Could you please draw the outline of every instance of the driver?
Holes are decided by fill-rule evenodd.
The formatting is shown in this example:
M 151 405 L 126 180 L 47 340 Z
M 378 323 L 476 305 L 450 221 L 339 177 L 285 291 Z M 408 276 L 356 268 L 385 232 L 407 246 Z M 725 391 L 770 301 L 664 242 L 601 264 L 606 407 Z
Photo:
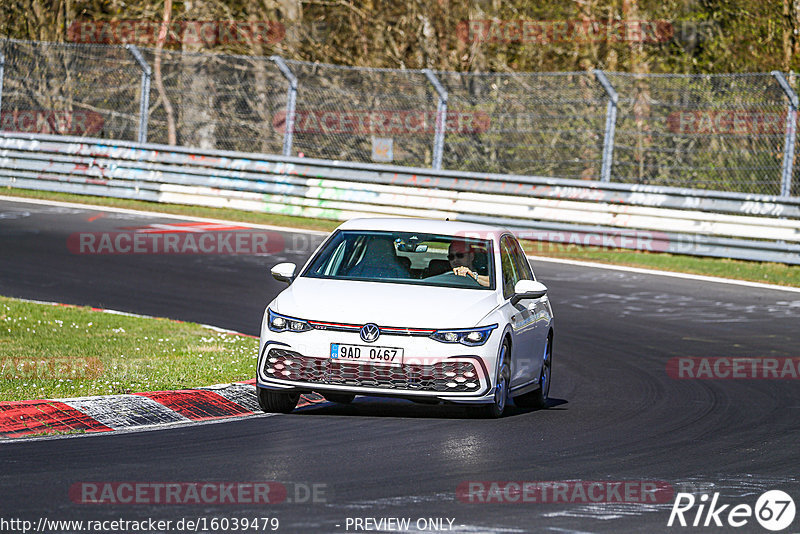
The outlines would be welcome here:
M 473 268 L 473 264 L 475 253 L 471 245 L 464 241 L 460 240 L 456 240 L 450 244 L 448 254 L 448 259 L 453 270 L 453 273 L 459 276 L 467 276 L 472 278 L 479 284 L 485 287 L 489 287 L 489 279 L 488 275 L 479 275 Z

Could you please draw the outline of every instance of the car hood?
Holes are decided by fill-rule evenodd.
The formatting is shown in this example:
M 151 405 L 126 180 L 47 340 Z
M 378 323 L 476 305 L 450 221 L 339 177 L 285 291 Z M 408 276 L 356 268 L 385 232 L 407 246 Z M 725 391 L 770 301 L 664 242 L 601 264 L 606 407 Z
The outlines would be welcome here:
M 375 323 L 379 325 L 409 328 L 468 328 L 479 325 L 480 321 L 500 304 L 496 291 L 473 289 L 435 287 L 418 285 L 338 280 L 325 280 L 301 277 L 294 280 L 292 284 L 277 297 L 273 303 L 275 312 L 303 319 L 356 324 Z

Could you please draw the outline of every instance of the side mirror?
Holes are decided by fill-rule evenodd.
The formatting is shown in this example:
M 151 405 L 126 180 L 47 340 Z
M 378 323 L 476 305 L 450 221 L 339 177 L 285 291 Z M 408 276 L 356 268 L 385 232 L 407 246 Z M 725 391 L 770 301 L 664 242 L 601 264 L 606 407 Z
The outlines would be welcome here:
M 546 295 L 547 291 L 547 287 L 539 282 L 531 280 L 519 280 L 515 285 L 514 290 L 514 294 L 511 299 L 512 304 L 517 304 L 520 300 L 529 299 L 537 299 Z
M 295 276 L 296 264 L 286 262 L 288 263 L 281 263 L 276 265 L 271 269 L 271 273 L 274 279 L 281 282 L 291 283 Z

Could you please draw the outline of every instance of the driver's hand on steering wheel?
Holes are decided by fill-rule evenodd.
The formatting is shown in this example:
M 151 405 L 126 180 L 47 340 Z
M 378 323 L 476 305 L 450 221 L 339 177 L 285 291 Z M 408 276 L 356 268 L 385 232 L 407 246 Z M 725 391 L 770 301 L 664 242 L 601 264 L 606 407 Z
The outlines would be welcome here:
M 453 269 L 454 274 L 461 276 L 468 276 L 474 279 L 477 277 L 477 273 L 475 273 L 465 266 L 458 266 Z

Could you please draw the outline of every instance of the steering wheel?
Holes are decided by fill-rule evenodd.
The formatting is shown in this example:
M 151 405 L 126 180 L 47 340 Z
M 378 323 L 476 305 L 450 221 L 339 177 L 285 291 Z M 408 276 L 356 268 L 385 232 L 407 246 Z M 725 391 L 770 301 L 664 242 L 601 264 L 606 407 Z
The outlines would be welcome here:
M 447 272 L 425 278 L 424 280 L 429 281 L 446 283 L 450 284 L 455 283 L 459 283 L 460 286 L 462 282 L 466 286 L 481 286 L 475 279 L 470 276 L 463 276 L 457 275 L 452 271 L 447 271 Z

